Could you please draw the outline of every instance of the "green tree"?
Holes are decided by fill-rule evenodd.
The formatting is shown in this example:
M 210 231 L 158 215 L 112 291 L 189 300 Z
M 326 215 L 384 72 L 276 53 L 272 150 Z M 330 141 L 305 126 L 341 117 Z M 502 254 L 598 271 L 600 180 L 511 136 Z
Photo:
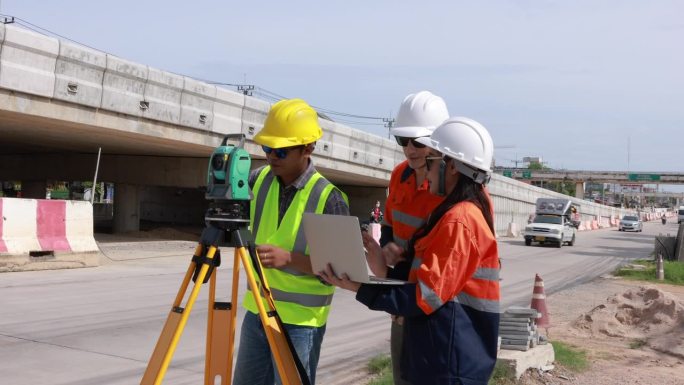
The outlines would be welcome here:
M 528 169 L 533 170 L 542 170 L 546 168 L 542 163 L 533 161 L 529 163 Z

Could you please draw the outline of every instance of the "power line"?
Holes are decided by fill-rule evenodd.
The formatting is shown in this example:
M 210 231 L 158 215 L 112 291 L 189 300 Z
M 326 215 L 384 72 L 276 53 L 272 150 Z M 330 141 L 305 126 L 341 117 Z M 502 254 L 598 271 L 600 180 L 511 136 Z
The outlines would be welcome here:
M 42 34 L 46 34 L 54 36 L 83 46 L 91 49 L 97 51 L 103 52 L 102 50 L 95 48 L 62 35 L 34 24 L 28 21 L 18 17 L 4 14 L 0 14 L 0 17 L 4 17 L 6 23 L 11 23 L 15 23 L 35 32 Z M 10 21 L 8 22 L 8 17 Z
M 378 120 L 382 120 L 387 119 L 382 117 L 370 116 L 354 114 L 336 111 L 331 109 L 325 108 L 319 106 L 311 105 L 314 109 L 323 112 L 327 114 L 342 116 L 353 118 L 362 119 Z M 270 95 L 280 100 L 285 99 L 289 98 L 284 96 L 268 90 L 262 87 L 257 87 L 262 93 Z

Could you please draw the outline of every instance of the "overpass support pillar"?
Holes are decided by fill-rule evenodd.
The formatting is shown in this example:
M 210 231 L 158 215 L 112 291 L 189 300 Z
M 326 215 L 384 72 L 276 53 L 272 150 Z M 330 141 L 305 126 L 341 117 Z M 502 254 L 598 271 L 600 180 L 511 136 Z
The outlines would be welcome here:
M 138 185 L 124 184 L 115 184 L 114 199 L 113 231 L 117 233 L 133 231 L 139 231 L 140 227 L 140 188 Z
M 21 181 L 21 186 L 22 198 L 39 199 L 46 199 L 46 193 L 47 185 L 46 181 Z
M 585 182 L 578 181 L 580 182 L 576 182 L 575 191 L 575 197 L 579 199 L 584 199 L 584 190 Z

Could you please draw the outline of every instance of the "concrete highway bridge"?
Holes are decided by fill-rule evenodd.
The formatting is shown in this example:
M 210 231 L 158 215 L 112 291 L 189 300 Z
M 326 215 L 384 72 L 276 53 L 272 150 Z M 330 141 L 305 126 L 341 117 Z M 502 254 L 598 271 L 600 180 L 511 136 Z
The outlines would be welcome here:
M 0 181 L 21 181 L 24 198 L 45 198 L 47 181 L 88 181 L 93 179 L 98 148 L 103 149 L 98 180 L 115 184 L 113 224 L 115 232 L 139 230 L 141 220 L 159 223 L 201 224 L 206 206 L 204 191 L 208 158 L 225 134 L 243 133 L 247 138 L 246 148 L 255 160 L 255 167 L 263 163 L 263 152 L 250 140 L 263 124 L 270 103 L 185 76 L 178 75 L 8 24 L 0 26 Z M 401 150 L 393 141 L 321 118 L 324 135 L 316 146 L 314 161 L 317 168 L 350 196 L 352 213 L 365 220 L 376 199 L 383 201 L 392 168 L 404 158 Z M 505 232 L 510 222 L 525 223 L 538 197 L 564 197 L 558 194 L 494 174 L 490 188 L 495 207 L 497 233 Z M 621 215 L 626 211 L 577 200 L 582 204 L 581 213 L 588 219 Z M 533 178 L 543 176 L 534 171 Z
M 585 183 L 607 183 L 628 184 L 632 185 L 641 184 L 684 184 L 684 172 L 639 172 L 617 171 L 598 171 L 576 170 L 541 170 L 519 169 L 503 169 L 496 171 L 500 174 L 518 180 L 530 182 L 566 182 L 575 183 L 576 187 L 576 197 L 582 199 L 584 196 L 584 189 Z M 635 196 L 656 196 L 656 193 L 640 193 L 629 193 L 626 195 Z M 672 197 L 681 197 L 680 193 L 673 193 Z M 658 193 L 657 196 L 666 196 L 662 193 Z

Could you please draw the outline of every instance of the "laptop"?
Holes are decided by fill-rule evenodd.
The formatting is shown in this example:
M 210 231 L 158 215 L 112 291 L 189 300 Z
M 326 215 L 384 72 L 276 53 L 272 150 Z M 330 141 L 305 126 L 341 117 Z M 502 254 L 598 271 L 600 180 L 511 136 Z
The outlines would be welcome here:
M 406 281 L 394 279 L 377 277 L 373 276 L 367 263 L 361 235 L 361 228 L 357 217 L 335 215 L 304 213 L 303 218 L 304 231 L 308 242 L 310 258 L 313 270 L 316 273 L 325 269 L 328 263 L 331 265 L 336 275 L 341 276 L 346 273 L 352 281 L 370 284 L 405 284 Z

